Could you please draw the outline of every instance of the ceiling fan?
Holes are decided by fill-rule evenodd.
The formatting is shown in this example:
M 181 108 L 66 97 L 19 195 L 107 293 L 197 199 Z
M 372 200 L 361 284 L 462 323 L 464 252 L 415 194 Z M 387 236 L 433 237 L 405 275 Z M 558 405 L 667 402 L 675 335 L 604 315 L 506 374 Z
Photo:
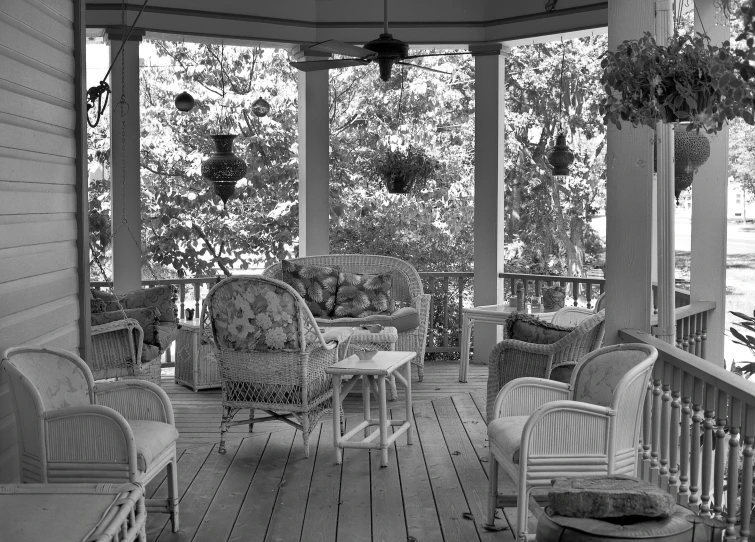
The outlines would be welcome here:
M 449 53 L 434 53 L 409 56 L 409 44 L 394 38 L 388 31 L 388 0 L 384 0 L 384 32 L 377 38 L 360 47 L 335 40 L 330 40 L 312 45 L 308 50 L 324 52 L 350 57 L 346 59 L 306 61 L 293 62 L 289 64 L 302 71 L 316 71 L 368 65 L 374 61 L 378 63 L 381 79 L 386 82 L 390 80 L 392 67 L 396 64 L 409 66 L 448 75 L 447 72 L 410 63 L 404 60 L 426 57 L 471 54 L 467 52 Z

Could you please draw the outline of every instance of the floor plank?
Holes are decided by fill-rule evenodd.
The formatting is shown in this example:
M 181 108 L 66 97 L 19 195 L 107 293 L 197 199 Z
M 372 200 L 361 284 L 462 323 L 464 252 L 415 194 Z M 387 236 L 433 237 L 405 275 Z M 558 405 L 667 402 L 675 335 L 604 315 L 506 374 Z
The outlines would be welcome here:
M 264 452 L 243 502 L 236 522 L 228 542 L 255 541 L 260 541 L 264 539 L 282 480 L 284 471 L 289 457 L 294 437 L 298 436 L 296 431 L 292 428 L 287 431 L 277 432 L 270 435 Z
M 341 491 L 336 540 L 344 542 L 370 542 L 372 529 L 371 521 L 370 460 L 370 451 L 363 449 L 343 449 Z M 361 415 L 347 415 L 346 431 L 363 421 Z
M 371 473 L 372 537 L 373 542 L 385 542 L 402 541 L 407 539 L 407 533 L 396 452 L 396 443 L 389 448 L 388 467 L 381 467 L 380 450 L 372 450 Z M 379 414 L 376 408 L 372 415 L 377 419 Z M 392 433 L 390 426 L 388 434 Z M 374 403 L 378 403 L 376 397 Z
M 301 542 L 327 542 L 336 541 L 342 466 L 334 462 L 332 419 L 324 419 L 316 452 L 314 471 L 310 485 L 302 534 Z
M 469 542 L 479 540 L 474 523 L 464 518 L 463 514 L 470 511 L 452 461 L 450 453 L 443 438 L 440 426 L 433 407 L 431 403 L 418 403 L 413 406 L 418 433 L 421 441 L 427 467 L 443 533 L 445 542 Z
M 247 438 L 242 442 L 211 503 L 197 532 L 193 542 L 215 542 L 219 540 L 225 540 L 229 537 L 250 484 L 255 474 L 265 448 L 268 438 Z
M 283 476 L 273 510 L 265 540 L 272 542 L 287 542 L 300 539 L 302 530 L 315 459 L 320 436 L 321 424 L 310 435 L 310 457 L 305 459 L 303 439 L 298 431 Z

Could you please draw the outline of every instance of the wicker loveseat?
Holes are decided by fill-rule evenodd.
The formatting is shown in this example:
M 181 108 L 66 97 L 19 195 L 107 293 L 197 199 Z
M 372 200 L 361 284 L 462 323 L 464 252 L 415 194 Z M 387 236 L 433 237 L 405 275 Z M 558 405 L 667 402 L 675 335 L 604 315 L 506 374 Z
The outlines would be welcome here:
M 413 307 L 417 311 L 419 318 L 419 327 L 398 332 L 397 351 L 413 351 L 418 354 L 412 363 L 417 365 L 419 380 L 423 381 L 423 366 L 431 303 L 431 295 L 423 293 L 421 278 L 415 268 L 407 262 L 393 257 L 374 255 L 344 254 L 332 254 L 305 257 L 289 260 L 297 265 L 337 267 L 341 273 L 351 273 L 363 275 L 377 275 L 388 273 L 392 275 L 391 297 L 394 303 L 392 310 L 400 310 L 401 306 Z M 349 327 L 358 326 L 370 320 L 369 318 L 333 317 L 329 318 L 315 317 L 321 327 Z M 283 277 L 281 262 L 267 268 L 262 275 L 282 281 Z

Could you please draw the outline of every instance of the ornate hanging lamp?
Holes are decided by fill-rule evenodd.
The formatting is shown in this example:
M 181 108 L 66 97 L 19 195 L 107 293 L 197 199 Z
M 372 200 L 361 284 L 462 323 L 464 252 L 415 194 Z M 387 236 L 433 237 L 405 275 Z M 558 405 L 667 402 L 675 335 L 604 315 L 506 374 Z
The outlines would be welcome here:
M 555 143 L 546 157 L 547 160 L 553 169 L 552 173 L 555 178 L 568 176 L 570 172 L 569 168 L 574 160 L 574 155 L 568 146 L 566 140 L 566 134 L 563 129 L 562 125 L 563 109 L 563 82 L 565 58 L 565 48 L 562 41 L 562 57 L 560 81 L 559 104 L 559 115 L 558 132 Z
M 254 101 L 251 107 L 253 114 L 258 117 L 265 117 L 269 112 L 271 108 L 270 104 L 261 97 Z
M 694 175 L 710 156 L 710 143 L 707 137 L 694 131 L 687 131 L 684 124 L 680 124 L 674 130 L 674 152 L 675 180 L 674 191 L 678 205 L 681 192 L 689 188 L 692 184 Z M 654 148 L 654 171 L 657 171 L 657 148 Z

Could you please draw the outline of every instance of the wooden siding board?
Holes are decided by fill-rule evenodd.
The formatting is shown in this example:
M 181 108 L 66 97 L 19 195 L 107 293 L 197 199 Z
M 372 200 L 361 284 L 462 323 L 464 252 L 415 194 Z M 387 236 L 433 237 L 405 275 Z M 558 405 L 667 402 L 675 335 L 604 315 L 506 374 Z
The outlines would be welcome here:
M 56 13 L 61 17 L 73 23 L 74 19 L 74 2 L 70 0 L 25 0 L 35 3 L 41 4 L 46 8 Z
M 0 112 L 0 145 L 12 149 L 17 149 L 29 151 L 41 151 L 50 154 L 70 158 L 76 158 L 76 146 L 72 130 L 57 127 L 10 114 Z
M 25 56 L 67 75 L 73 77 L 75 70 L 71 44 L 72 46 L 73 29 L 70 27 L 67 45 L 60 43 L 22 22 L 8 15 L 0 7 L 0 22 L 3 26 L 4 31 L 0 36 L 0 45 Z
M 67 297 L 71 295 L 72 288 L 77 284 L 77 271 L 72 268 L 61 271 L 35 277 L 22 281 L 16 281 L 0 284 L 0 318 Z
M 0 43 L 0 78 L 11 81 L 28 88 L 40 90 L 54 98 L 73 104 L 75 100 L 75 92 L 73 88 L 73 80 L 71 76 L 6 47 Z
M 33 223 L 0 224 L 0 250 L 28 245 L 69 241 L 75 241 L 77 237 L 75 215 L 71 215 L 65 220 L 55 220 Z M 0 307 L 0 315 L 2 312 L 2 307 Z
M 72 49 L 74 32 L 70 21 L 40 2 L 23 0 L 14 2 L 5 2 L 0 5 L 0 12 L 16 20 L 21 24 L 28 28 L 30 32 L 37 33 L 48 38 L 59 45 L 63 49 Z
M 76 202 L 76 195 L 74 187 L 69 185 L 61 191 L 50 186 L 49 190 L 42 192 L 30 190 L 34 185 L 26 184 L 18 190 L 4 190 L 0 186 L 0 215 L 28 214 L 45 214 L 67 212 L 76 212 L 70 208 Z M 43 185 L 39 185 L 41 189 L 45 189 Z
M 15 314 L 0 318 L 0 350 L 21 344 L 31 342 L 66 325 L 77 321 L 79 314 L 78 295 L 72 295 L 63 299 L 50 303 L 32 308 Z
M 19 280 L 28 277 L 36 276 L 67 269 L 76 268 L 76 252 L 69 247 L 61 246 L 48 251 L 14 256 L 6 256 L 2 254 L 9 251 L 0 251 L 0 283 Z
M 49 96 L 35 89 L 31 89 L 0 78 L 0 102 L 7 104 L 7 111 L 13 111 L 16 116 L 61 128 L 70 129 L 76 124 L 76 112 L 70 108 L 70 104 Z
M 8 148 L 0 147 L 0 182 L 13 182 L 23 184 L 41 183 L 48 184 L 72 184 L 72 180 L 75 179 L 75 162 L 73 158 L 60 157 L 51 155 Z

